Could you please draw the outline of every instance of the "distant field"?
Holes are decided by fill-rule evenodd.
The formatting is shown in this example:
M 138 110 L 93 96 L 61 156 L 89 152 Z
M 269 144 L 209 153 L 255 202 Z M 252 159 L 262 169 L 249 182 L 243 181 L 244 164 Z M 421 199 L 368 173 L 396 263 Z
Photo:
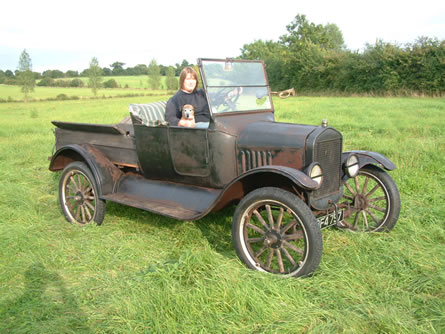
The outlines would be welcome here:
M 120 88 L 125 88 L 128 84 L 128 88 L 145 89 L 149 89 L 148 76 L 146 75 L 141 75 L 139 76 L 103 76 L 103 82 L 113 79 L 117 82 Z M 166 78 L 164 75 L 161 79 L 161 86 L 164 90 L 166 86 Z M 80 77 L 81 80 L 87 85 L 88 81 L 88 77 Z M 71 80 L 75 78 L 65 78 L 59 80 Z
M 161 95 L 166 93 L 165 77 L 162 77 L 161 84 L 164 89 L 156 90 L 148 89 L 148 76 L 114 76 L 112 77 L 103 77 L 103 82 L 111 79 L 115 79 L 120 88 L 110 89 L 99 89 L 97 93 L 97 97 L 107 97 L 128 96 L 129 94 L 152 95 Z M 30 95 L 30 99 L 51 99 L 55 98 L 60 94 L 64 94 L 70 97 L 75 96 L 82 98 L 90 98 L 95 96 L 89 87 L 75 88 L 43 87 L 36 86 L 34 90 Z M 16 101 L 24 99 L 20 86 L 4 85 L 0 85 L 0 99 L 5 100 L 11 99 Z M 88 78 L 79 78 L 87 85 Z M 72 80 L 70 78 L 60 79 L 63 80 Z
M 328 98 L 300 97 L 283 100 L 274 99 L 277 120 L 284 122 L 318 124 L 325 118 L 344 135 L 344 150 L 361 149 L 381 152 L 396 163 L 397 169 L 391 173 L 401 193 L 402 209 L 398 224 L 391 233 L 359 234 L 330 229 L 322 231 L 324 247 L 321 265 L 313 277 L 304 279 L 283 279 L 249 270 L 239 262 L 231 243 L 231 219 L 233 208 L 212 214 L 196 222 L 177 221 L 136 209 L 108 202 L 104 225 L 80 227 L 68 224 L 62 216 L 57 201 L 59 174 L 48 172 L 48 160 L 54 145 L 51 120 L 99 123 L 116 123 L 128 114 L 128 104 L 167 100 L 169 95 L 126 98 L 24 103 L 0 103 L 0 333 L 358 333 L 445 333 L 445 99 L 413 98 Z M 34 97 L 51 96 L 46 90 L 36 90 Z M 11 87 L 0 86 L 0 97 Z
M 107 81 L 108 80 L 113 79 L 117 82 L 120 87 L 121 88 L 125 88 L 127 84 L 129 88 L 145 89 L 149 89 L 148 77 L 147 75 L 143 75 L 141 76 L 117 76 L 103 77 L 103 81 Z M 166 90 L 166 77 L 164 76 L 162 77 L 161 78 L 161 87 Z M 86 84 L 89 78 L 81 78 Z

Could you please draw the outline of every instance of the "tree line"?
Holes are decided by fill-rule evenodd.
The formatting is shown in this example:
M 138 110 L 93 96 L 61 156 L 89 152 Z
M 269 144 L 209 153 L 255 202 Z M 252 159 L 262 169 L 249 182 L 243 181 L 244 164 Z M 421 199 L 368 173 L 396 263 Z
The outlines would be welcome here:
M 106 77 L 111 76 L 130 76 L 147 75 L 149 66 L 143 64 L 139 64 L 133 67 L 125 67 L 125 63 L 117 61 L 107 67 L 100 68 L 102 69 L 102 76 Z M 35 80 L 50 79 L 63 79 L 70 78 L 70 79 L 82 77 L 89 77 L 89 72 L 90 68 L 89 67 L 81 71 L 71 70 L 64 72 L 56 69 L 54 70 L 46 70 L 41 73 L 39 72 L 32 72 L 33 76 Z M 173 69 L 175 76 L 179 76 L 182 69 L 187 66 L 194 66 L 184 59 L 181 63 L 176 63 L 175 66 L 166 66 L 159 63 L 159 71 L 161 76 L 166 76 L 168 72 Z M 10 70 L 0 70 L 0 84 L 17 84 L 18 75 L 22 71 L 18 69 L 14 71 Z M 76 83 L 74 83 L 72 87 L 76 87 Z
M 88 85 L 92 90 L 95 97 L 97 94 L 97 90 L 102 87 L 109 88 L 117 88 L 117 84 L 114 79 L 110 79 L 103 84 L 102 82 L 104 73 L 103 69 L 99 66 L 99 62 L 97 58 L 93 57 L 90 63 L 90 65 L 87 71 L 88 79 Z M 161 79 L 162 75 L 161 71 L 161 67 L 154 58 L 152 59 L 147 69 L 146 73 L 144 73 L 148 75 L 148 82 L 151 89 L 156 90 L 161 89 Z M 176 70 L 171 66 L 169 66 L 165 74 L 166 76 L 166 85 L 167 90 L 173 90 L 178 88 L 178 81 L 176 77 Z M 185 62 L 187 65 L 189 64 Z
M 82 87 L 86 85 L 83 80 L 76 78 L 76 74 L 69 70 L 64 76 L 62 72 L 57 70 L 51 71 L 46 71 L 42 74 L 32 71 L 32 63 L 31 58 L 25 48 L 20 55 L 18 67 L 14 74 L 10 69 L 5 72 L 0 70 L 0 84 L 20 85 L 21 89 L 24 94 L 24 101 L 27 101 L 30 93 L 33 92 L 36 85 L 36 80 L 39 79 L 38 86 L 62 87 Z M 178 88 L 178 80 L 175 73 L 180 72 L 184 67 L 191 65 L 185 60 L 180 65 L 176 63 L 176 69 L 172 66 L 167 67 L 160 65 L 159 66 L 154 58 L 150 63 L 148 67 L 144 65 L 136 66 L 145 70 L 140 73 L 148 75 L 148 82 L 151 89 L 156 90 L 161 89 L 161 78 L 163 74 L 163 67 L 165 70 L 166 82 L 167 90 L 174 90 Z M 88 77 L 88 85 L 92 90 L 95 97 L 99 88 L 118 88 L 117 82 L 112 78 L 104 82 L 103 81 L 106 71 L 99 66 L 99 62 L 97 58 L 93 56 L 88 68 L 80 74 Z M 124 63 L 118 62 L 114 62 L 111 67 L 118 68 L 123 68 Z M 68 76 L 74 79 L 65 80 L 59 78 L 64 78 Z M 119 71 L 120 75 L 125 75 L 125 72 Z
M 440 96 L 445 93 L 445 41 L 423 37 L 418 38 L 414 43 L 403 45 L 392 44 L 379 40 L 373 45 L 367 44 L 363 51 L 352 51 L 345 48 L 341 31 L 335 24 L 317 25 L 308 21 L 305 15 L 297 15 L 293 21 L 287 26 L 287 33 L 280 37 L 278 41 L 257 40 L 242 47 L 240 59 L 261 59 L 265 61 L 269 82 L 273 90 L 284 90 L 292 87 L 301 92 L 326 92 L 346 94 L 404 95 L 417 94 Z

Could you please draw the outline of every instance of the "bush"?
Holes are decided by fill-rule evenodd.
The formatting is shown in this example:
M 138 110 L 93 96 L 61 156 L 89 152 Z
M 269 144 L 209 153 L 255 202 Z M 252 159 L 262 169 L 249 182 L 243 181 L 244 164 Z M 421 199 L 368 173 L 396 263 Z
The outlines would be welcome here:
M 55 80 L 49 77 L 45 77 L 37 83 L 37 86 L 45 87 L 49 87 L 54 86 L 54 84 Z
M 110 80 L 105 81 L 103 85 L 104 87 L 105 88 L 118 88 L 118 86 L 117 82 L 113 79 L 108 79 Z
M 81 79 L 76 79 L 78 78 L 71 80 L 70 85 L 70 87 L 84 87 L 85 84 L 84 83 Z
M 67 88 L 65 87 L 70 87 L 70 80 L 55 80 L 54 82 L 54 86 L 57 87 L 62 87 Z
M 3 84 L 8 85 L 18 85 L 18 81 L 16 79 L 12 78 L 6 78 L 5 80 L 4 78 Z

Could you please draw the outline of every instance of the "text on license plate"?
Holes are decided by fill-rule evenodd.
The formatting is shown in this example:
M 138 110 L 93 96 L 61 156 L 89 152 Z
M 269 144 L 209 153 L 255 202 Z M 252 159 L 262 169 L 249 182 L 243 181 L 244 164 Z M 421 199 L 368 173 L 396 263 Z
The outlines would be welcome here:
M 341 222 L 344 218 L 344 211 L 345 210 L 341 209 L 323 216 L 318 217 L 317 220 L 320 226 L 320 228 L 322 228 L 330 226 L 335 225 L 339 222 Z

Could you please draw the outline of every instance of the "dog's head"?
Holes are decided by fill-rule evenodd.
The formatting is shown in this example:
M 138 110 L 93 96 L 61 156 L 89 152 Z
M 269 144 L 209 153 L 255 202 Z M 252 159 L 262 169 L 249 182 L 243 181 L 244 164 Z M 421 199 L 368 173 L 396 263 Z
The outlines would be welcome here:
M 187 120 L 191 120 L 194 119 L 194 107 L 192 105 L 188 104 L 187 104 L 183 106 L 182 111 L 182 117 Z

